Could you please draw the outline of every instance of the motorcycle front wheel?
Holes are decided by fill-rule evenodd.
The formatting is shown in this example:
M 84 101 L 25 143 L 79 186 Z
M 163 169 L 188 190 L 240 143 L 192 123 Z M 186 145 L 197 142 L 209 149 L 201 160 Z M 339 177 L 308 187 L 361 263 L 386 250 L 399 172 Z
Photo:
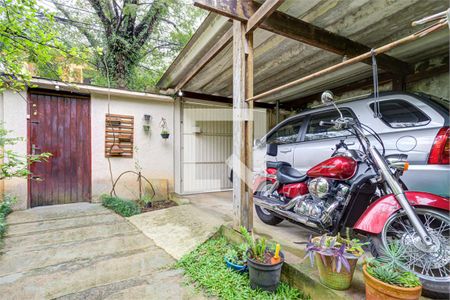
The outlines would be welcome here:
M 416 232 L 405 212 L 400 211 L 392 215 L 387 221 L 380 235 L 371 237 L 372 241 L 371 246 L 372 254 L 376 257 L 391 247 L 393 243 L 400 243 L 403 250 L 398 262 L 404 268 L 415 273 L 420 279 L 422 283 L 425 296 L 436 298 L 448 298 L 449 294 L 450 274 L 450 220 L 449 215 L 436 209 L 422 208 L 416 208 L 416 213 L 424 225 L 425 229 L 430 235 L 434 244 L 430 247 L 425 246 Z
M 255 204 L 255 210 L 260 220 L 266 224 L 275 226 L 283 221 L 283 219 L 276 216 L 271 212 L 270 211 Z M 260 194 L 264 194 L 265 192 L 269 191 L 273 184 L 271 181 L 267 181 L 260 184 L 254 194 L 256 195 Z

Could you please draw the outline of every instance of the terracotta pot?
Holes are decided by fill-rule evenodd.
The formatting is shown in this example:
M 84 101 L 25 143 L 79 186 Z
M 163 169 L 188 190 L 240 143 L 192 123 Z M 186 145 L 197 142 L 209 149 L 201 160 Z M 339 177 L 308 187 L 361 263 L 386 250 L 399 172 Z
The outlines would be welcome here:
M 316 253 L 315 256 L 316 263 L 319 271 L 319 278 L 322 283 L 327 286 L 333 289 L 340 290 L 344 290 L 348 289 L 351 285 L 355 268 L 359 257 L 354 258 L 346 257 L 349 263 L 350 267 L 350 272 L 347 271 L 343 265 L 340 272 L 333 271 L 332 267 L 334 263 L 333 261 L 333 257 L 329 256 L 325 256 L 326 265 L 325 266 L 319 253 Z
M 363 271 L 366 289 L 366 300 L 378 300 L 399 299 L 412 300 L 419 299 L 421 295 L 422 290 L 422 286 L 411 288 L 407 288 L 391 285 L 383 282 L 375 278 L 368 273 L 366 269 L 366 265 L 363 266 Z

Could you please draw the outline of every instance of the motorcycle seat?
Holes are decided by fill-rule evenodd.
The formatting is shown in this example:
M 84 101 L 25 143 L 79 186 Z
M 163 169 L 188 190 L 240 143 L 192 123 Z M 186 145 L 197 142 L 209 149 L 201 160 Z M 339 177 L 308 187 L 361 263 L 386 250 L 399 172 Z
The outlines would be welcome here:
M 284 166 L 291 167 L 291 165 L 289 163 L 281 161 L 267 161 L 266 163 L 266 167 L 269 168 L 279 169 L 280 168 Z
M 307 179 L 307 175 L 306 174 L 302 174 L 297 170 L 296 169 L 289 166 L 284 166 L 277 170 L 278 171 L 276 175 L 278 180 L 280 184 L 285 184 L 302 182 L 306 180 Z

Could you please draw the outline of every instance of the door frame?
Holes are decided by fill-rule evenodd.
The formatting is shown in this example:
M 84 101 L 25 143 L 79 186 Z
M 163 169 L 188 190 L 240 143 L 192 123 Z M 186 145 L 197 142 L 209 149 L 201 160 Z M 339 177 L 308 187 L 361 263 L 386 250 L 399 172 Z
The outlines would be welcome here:
M 31 142 L 31 94 L 37 94 L 53 96 L 64 97 L 78 98 L 84 101 L 89 101 L 88 108 L 89 106 L 88 113 L 89 111 L 88 120 L 88 130 L 90 134 L 89 145 L 89 168 L 88 172 L 89 180 L 89 199 L 88 203 L 92 203 L 92 123 L 91 112 L 92 108 L 91 101 L 91 94 L 74 93 L 69 91 L 57 91 L 49 89 L 39 88 L 27 88 L 27 118 L 26 116 L 27 123 L 27 154 L 31 156 L 32 151 Z M 27 209 L 31 208 L 31 173 L 27 178 Z

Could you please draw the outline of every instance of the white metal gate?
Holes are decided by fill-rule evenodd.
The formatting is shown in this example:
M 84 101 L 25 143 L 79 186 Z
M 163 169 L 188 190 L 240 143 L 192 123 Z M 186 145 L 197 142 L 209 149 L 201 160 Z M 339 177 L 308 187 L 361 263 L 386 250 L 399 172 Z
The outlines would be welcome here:
M 215 106 L 184 102 L 181 108 L 181 165 L 181 193 L 185 194 L 228 190 L 232 188 L 232 183 L 229 181 L 226 163 L 227 158 L 232 155 L 232 108 L 228 106 Z M 266 125 L 265 110 L 259 110 L 255 115 L 255 138 L 261 137 L 265 133 Z

